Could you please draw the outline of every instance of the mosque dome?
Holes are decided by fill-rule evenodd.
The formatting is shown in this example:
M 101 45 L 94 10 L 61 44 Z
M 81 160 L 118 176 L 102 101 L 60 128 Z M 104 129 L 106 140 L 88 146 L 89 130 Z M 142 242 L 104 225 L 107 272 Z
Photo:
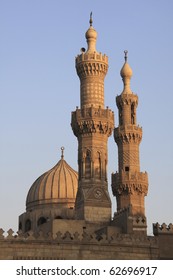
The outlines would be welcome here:
M 70 167 L 64 159 L 63 153 L 64 149 L 63 146 L 61 149 L 62 153 L 61 158 L 55 166 L 51 169 L 40 176 L 32 185 L 28 193 L 26 201 L 26 210 L 28 211 L 40 208 L 47 206 L 48 207 L 74 207 L 78 184 L 78 173 Z

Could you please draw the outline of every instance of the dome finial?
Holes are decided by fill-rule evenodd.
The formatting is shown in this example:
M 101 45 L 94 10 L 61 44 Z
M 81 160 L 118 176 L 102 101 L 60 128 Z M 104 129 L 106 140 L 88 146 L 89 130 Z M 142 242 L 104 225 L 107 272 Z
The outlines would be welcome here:
M 64 149 L 65 149 L 62 145 L 61 150 L 61 159 L 65 158 L 64 157 Z
M 128 51 L 126 50 L 124 52 L 125 56 L 124 57 L 126 63 L 127 61 L 127 57 Z
M 90 14 L 90 20 L 89 21 L 91 27 L 93 22 L 92 17 L 92 11 Z

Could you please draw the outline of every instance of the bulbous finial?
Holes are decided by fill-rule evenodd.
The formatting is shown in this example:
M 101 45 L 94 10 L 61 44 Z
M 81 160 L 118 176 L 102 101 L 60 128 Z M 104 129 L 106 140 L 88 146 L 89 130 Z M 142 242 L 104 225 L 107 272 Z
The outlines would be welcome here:
M 133 73 L 131 68 L 129 64 L 127 62 L 127 57 L 128 51 L 126 50 L 124 51 L 125 57 L 124 55 L 125 62 L 120 72 L 120 74 L 122 78 L 124 85 L 124 89 L 122 93 L 122 94 L 124 93 L 125 94 L 129 93 L 131 94 L 132 92 L 130 88 L 130 80 L 132 76 Z
M 62 145 L 61 150 L 61 159 L 65 158 L 64 157 L 64 149 L 65 149 Z
M 93 21 L 92 16 L 92 11 L 90 14 L 90 21 L 89 19 L 90 26 L 85 35 L 85 36 L 87 40 L 88 48 L 87 52 L 96 52 L 96 45 L 97 33 L 95 29 L 94 29 L 92 25 Z

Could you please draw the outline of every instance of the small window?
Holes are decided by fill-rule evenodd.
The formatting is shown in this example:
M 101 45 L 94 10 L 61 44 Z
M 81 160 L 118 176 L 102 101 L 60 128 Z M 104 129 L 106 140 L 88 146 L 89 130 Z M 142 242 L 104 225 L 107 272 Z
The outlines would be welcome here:
M 125 171 L 129 171 L 129 166 L 125 166 Z
M 40 217 L 38 220 L 37 224 L 38 226 L 42 224 L 46 223 L 46 218 L 44 217 Z

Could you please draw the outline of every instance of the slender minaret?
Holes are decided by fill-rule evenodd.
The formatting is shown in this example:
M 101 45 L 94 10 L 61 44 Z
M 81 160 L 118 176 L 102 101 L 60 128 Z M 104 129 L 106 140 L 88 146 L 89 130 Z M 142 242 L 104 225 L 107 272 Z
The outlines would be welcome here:
M 125 62 L 122 68 L 120 73 L 124 84 L 124 88 L 122 94 L 116 97 L 116 103 L 118 108 L 119 114 L 119 126 L 114 129 L 114 139 L 117 144 L 118 148 L 118 172 L 112 175 L 112 190 L 115 197 L 116 195 L 117 205 L 117 212 L 122 212 L 123 209 L 129 209 L 130 215 L 134 217 L 143 217 L 143 221 L 145 222 L 145 211 L 144 198 L 147 194 L 148 188 L 148 177 L 146 172 L 144 173 L 140 172 L 139 145 L 142 139 L 142 128 L 137 125 L 136 114 L 136 110 L 138 103 L 138 96 L 133 93 L 130 88 L 130 80 L 132 75 L 132 71 L 127 61 L 127 51 L 125 51 Z
M 96 43 L 97 33 L 92 25 L 92 13 L 90 19 L 90 26 L 86 33 L 86 38 L 88 46 L 87 52 L 84 48 L 80 49 L 82 53 L 76 57 L 76 70 L 80 80 L 80 100 L 81 108 L 72 113 L 72 119 L 71 123 L 74 134 L 78 140 L 78 170 L 79 174 L 78 189 L 75 208 L 76 219 L 81 219 L 95 223 L 109 222 L 111 218 L 111 201 L 108 193 L 107 172 L 107 164 L 108 160 L 107 155 L 107 144 L 108 138 L 111 134 L 114 127 L 114 113 L 109 109 L 104 107 L 104 79 L 108 69 L 108 57 L 96 51 Z

